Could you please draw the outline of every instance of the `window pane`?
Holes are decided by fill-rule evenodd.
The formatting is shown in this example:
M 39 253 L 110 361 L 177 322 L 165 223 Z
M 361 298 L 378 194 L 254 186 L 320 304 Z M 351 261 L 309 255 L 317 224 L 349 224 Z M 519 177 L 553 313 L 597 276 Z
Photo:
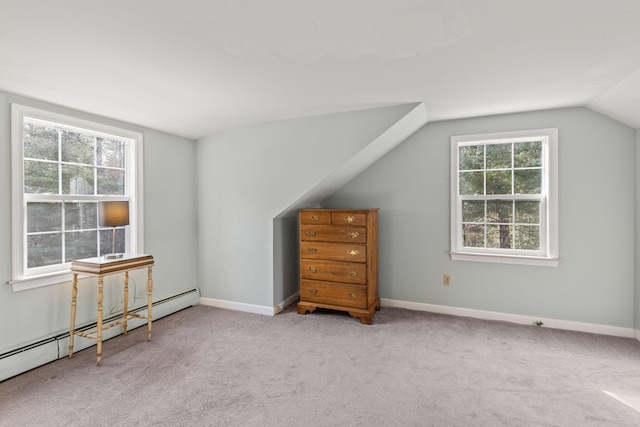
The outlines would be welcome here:
M 491 144 L 486 146 L 486 169 L 503 169 L 512 167 L 512 161 L 511 156 L 512 144 Z
M 487 248 L 503 248 L 510 249 L 512 246 L 512 227 L 508 225 L 487 225 Z
M 24 192 L 28 194 L 59 194 L 58 183 L 58 164 L 54 163 L 24 160 Z
M 67 202 L 64 204 L 65 212 L 65 229 L 67 230 L 96 229 L 98 224 L 97 219 L 97 203 L 93 202 Z M 93 246 L 97 246 L 95 240 Z
M 58 161 L 58 132 L 55 128 L 29 123 L 24 123 L 23 130 L 23 152 L 25 158 L 31 158 Z
M 113 241 L 112 237 L 113 231 L 112 229 L 100 229 L 100 255 L 112 253 Z M 125 253 L 125 228 L 116 228 L 115 239 L 116 242 L 115 247 L 115 253 Z
M 539 169 L 526 169 L 524 170 L 518 170 L 514 171 L 514 185 L 516 194 L 540 194 L 541 190 L 542 171 Z
M 463 246 L 468 247 L 477 247 L 481 248 L 484 247 L 484 225 L 474 224 L 463 224 Z
M 119 168 L 124 168 L 125 164 L 125 141 L 117 141 L 100 138 L 97 138 L 96 142 L 97 156 L 97 166 L 107 166 Z
M 515 227 L 515 249 L 532 250 L 538 250 L 540 245 L 540 227 L 536 226 L 531 226 L 521 225 Z
M 58 233 L 54 234 L 36 235 L 27 236 L 27 264 L 28 268 L 57 264 L 62 263 L 62 235 Z
M 38 232 L 59 231 L 62 229 L 62 203 L 36 202 L 31 202 L 27 204 L 27 232 L 30 233 Z
M 124 252 L 129 246 L 125 240 L 128 235 L 127 226 L 116 229 L 116 239 L 112 239 L 112 229 L 98 227 L 98 203 L 109 199 L 126 197 L 132 204 L 136 202 L 136 179 L 141 176 L 136 159 L 142 134 L 96 123 L 95 127 L 86 121 L 70 116 L 60 121 L 60 115 L 24 106 L 16 105 L 12 112 L 18 112 L 17 117 L 24 118 L 15 132 L 11 132 L 12 146 L 17 148 L 16 155 L 21 155 L 20 163 L 12 171 L 11 179 L 15 182 L 23 182 L 24 186 L 12 198 L 15 212 L 19 212 L 12 222 L 14 230 L 19 230 L 12 241 L 16 253 L 24 253 L 24 264 L 16 267 L 15 275 L 18 279 L 41 274 L 44 266 L 47 272 L 65 271 L 68 263 L 74 259 L 97 256 L 102 252 L 111 254 L 113 241 L 117 252 Z M 135 251 L 137 235 L 130 248 Z
M 62 165 L 62 174 L 63 194 L 73 194 L 94 195 L 94 168 L 85 166 Z
M 98 182 L 97 189 L 99 195 L 125 195 L 125 172 L 122 170 L 98 168 L 97 173 Z
M 92 231 L 65 233 L 65 258 L 66 262 L 70 262 L 74 260 L 79 259 L 97 256 L 97 230 Z
M 484 222 L 485 218 L 484 206 L 485 202 L 483 201 L 474 201 L 466 200 L 462 202 L 462 222 Z
M 463 146 L 459 147 L 459 170 L 471 170 L 484 169 L 484 145 L 472 145 L 470 146 Z
M 518 168 L 533 167 L 542 167 L 542 141 L 532 141 L 530 142 L 523 142 L 514 144 L 514 167 Z
M 460 172 L 459 187 L 460 195 L 480 195 L 484 194 L 484 172 Z
M 487 222 L 502 223 L 511 223 L 513 216 L 513 202 L 509 201 L 499 200 L 491 200 L 487 202 Z
M 487 177 L 487 194 L 504 194 L 509 195 L 513 193 L 511 191 L 512 187 L 512 179 L 511 170 L 504 171 L 488 171 L 486 175 Z
M 515 220 L 516 223 L 523 223 L 538 224 L 540 221 L 540 202 L 536 201 L 515 201 L 515 209 L 516 213 Z
M 94 165 L 94 149 L 95 145 L 93 136 L 67 131 L 61 131 L 62 151 L 62 161 L 66 162 L 81 163 L 81 164 Z

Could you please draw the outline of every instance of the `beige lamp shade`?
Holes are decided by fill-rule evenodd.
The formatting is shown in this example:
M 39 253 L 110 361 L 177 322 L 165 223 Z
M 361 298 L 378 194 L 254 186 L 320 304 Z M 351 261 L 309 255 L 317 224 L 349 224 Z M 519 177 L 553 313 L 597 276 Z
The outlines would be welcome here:
M 114 227 L 124 226 L 129 224 L 129 201 L 109 201 L 107 202 L 101 202 L 98 204 L 99 216 L 99 225 L 103 226 Z

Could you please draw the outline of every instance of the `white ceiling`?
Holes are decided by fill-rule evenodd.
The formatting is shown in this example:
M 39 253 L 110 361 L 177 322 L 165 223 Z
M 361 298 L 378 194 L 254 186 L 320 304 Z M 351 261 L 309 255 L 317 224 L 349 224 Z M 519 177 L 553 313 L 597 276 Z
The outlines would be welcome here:
M 0 0 L 0 89 L 68 107 L 196 139 L 219 130 L 255 122 L 413 102 L 424 102 L 430 121 L 568 106 L 586 106 L 640 129 L 640 0 L 107 0 Z

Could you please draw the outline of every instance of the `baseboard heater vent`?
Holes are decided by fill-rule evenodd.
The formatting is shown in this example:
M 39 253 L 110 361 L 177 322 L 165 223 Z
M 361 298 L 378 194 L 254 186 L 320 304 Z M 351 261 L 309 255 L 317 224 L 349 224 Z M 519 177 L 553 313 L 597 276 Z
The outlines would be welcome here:
M 69 333 L 66 331 L 54 336 L 0 354 L 0 382 L 42 365 L 67 356 L 68 352 Z M 153 302 L 153 321 L 186 308 L 199 304 L 200 294 L 198 287 L 175 295 Z M 74 344 L 74 352 L 96 345 L 95 340 L 76 338 Z M 121 327 L 108 329 L 103 332 L 103 341 L 123 333 Z M 128 322 L 128 329 L 131 330 L 147 324 L 145 319 L 133 319 Z M 75 328 L 79 331 L 85 331 L 97 327 L 95 322 Z M 109 323 L 121 317 L 117 314 L 103 319 L 103 323 Z M 147 305 L 129 310 L 134 313 L 147 311 Z
M 55 337 L 32 343 L 28 345 L 15 349 L 2 354 L 0 354 L 0 360 L 10 357 L 15 356 L 21 353 L 27 352 L 33 349 L 55 342 L 57 338 Z M 69 335 L 67 332 L 67 338 Z

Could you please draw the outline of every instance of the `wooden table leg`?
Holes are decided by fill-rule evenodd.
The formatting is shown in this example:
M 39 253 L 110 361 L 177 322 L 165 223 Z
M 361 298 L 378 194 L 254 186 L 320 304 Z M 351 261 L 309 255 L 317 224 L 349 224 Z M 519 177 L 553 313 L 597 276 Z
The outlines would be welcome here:
M 101 366 L 102 350 L 102 329 L 103 307 L 103 276 L 98 276 L 98 299 L 97 322 L 97 366 Z
M 123 311 L 123 334 L 126 335 L 127 333 L 128 308 L 128 289 L 129 273 L 128 271 L 124 273 L 124 293 L 123 302 L 124 306 Z
M 152 267 L 149 265 L 148 270 L 147 286 L 148 308 L 147 318 L 148 322 L 148 341 L 151 341 L 152 327 L 152 294 L 153 286 L 152 271 Z
M 77 289 L 78 273 L 73 273 L 72 288 L 71 311 L 70 329 L 69 348 L 69 352 L 68 357 L 71 358 L 73 357 L 74 342 L 75 330 L 75 324 L 77 301 Z

